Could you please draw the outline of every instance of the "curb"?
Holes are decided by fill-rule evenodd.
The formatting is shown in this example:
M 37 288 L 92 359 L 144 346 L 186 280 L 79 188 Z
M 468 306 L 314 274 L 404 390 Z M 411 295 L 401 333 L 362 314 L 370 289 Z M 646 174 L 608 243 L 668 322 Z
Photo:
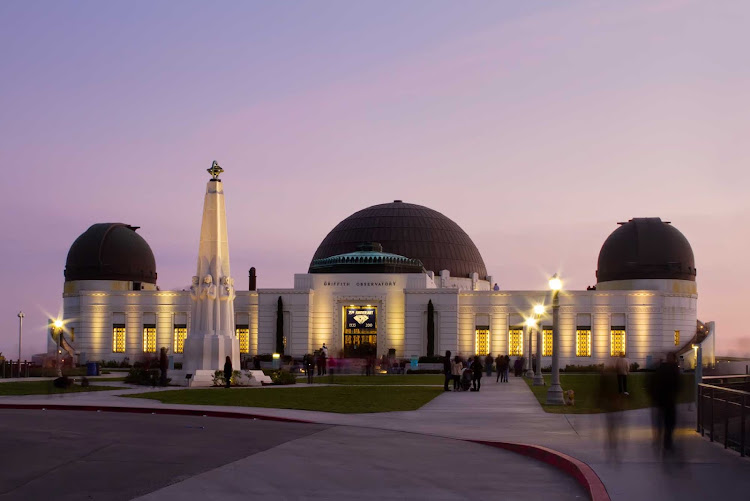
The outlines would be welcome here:
M 458 439 L 465 441 L 503 449 L 532 458 L 550 465 L 575 479 L 586 491 L 592 501 L 612 501 L 602 481 L 589 465 L 577 459 L 560 452 L 541 446 L 526 444 L 478 440 Z M 261 420 L 281 422 L 309 424 L 324 424 L 313 421 L 291 418 L 226 411 L 201 410 L 187 409 L 109 406 L 51 404 L 47 405 L 37 404 L 8 404 L 0 403 L 0 409 L 33 410 L 64 410 L 98 412 L 116 412 L 123 413 L 173 415 Z
M 499 448 L 523 455 L 548 464 L 574 478 L 588 493 L 591 501 L 612 501 L 602 481 L 589 465 L 577 459 L 563 453 L 541 446 L 527 444 L 500 442 L 476 440 L 467 440 L 472 442 Z
M 142 414 L 176 415 L 206 417 L 235 418 L 257 420 L 310 424 L 320 424 L 313 421 L 273 416 L 242 413 L 230 411 L 222 411 L 187 409 L 178 409 L 166 408 L 162 409 L 138 407 L 108 406 L 78 405 L 54 404 L 45 405 L 39 404 L 0 404 L 0 409 L 33 410 L 64 410 L 98 412 L 112 412 Z

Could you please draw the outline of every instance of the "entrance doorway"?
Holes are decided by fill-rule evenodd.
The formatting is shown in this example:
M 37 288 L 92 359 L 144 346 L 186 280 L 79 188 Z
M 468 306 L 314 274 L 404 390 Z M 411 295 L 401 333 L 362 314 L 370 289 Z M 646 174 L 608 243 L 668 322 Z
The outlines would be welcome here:
M 377 352 L 377 307 L 370 305 L 350 305 L 343 308 L 344 324 L 343 340 L 344 356 L 348 358 L 365 358 L 371 356 L 375 356 Z

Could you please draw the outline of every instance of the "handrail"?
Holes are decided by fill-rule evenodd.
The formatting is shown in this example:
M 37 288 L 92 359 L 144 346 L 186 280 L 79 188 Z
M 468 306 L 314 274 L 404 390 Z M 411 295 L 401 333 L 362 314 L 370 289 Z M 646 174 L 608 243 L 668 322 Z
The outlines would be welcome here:
M 725 379 L 744 378 L 750 378 L 750 375 L 745 374 L 743 375 L 721 375 L 703 376 L 703 380 Z
M 746 391 L 733 389 L 715 385 L 710 385 L 702 383 L 699 384 L 700 387 L 709 388 L 715 389 L 728 392 L 736 393 L 742 395 L 750 395 L 750 392 Z

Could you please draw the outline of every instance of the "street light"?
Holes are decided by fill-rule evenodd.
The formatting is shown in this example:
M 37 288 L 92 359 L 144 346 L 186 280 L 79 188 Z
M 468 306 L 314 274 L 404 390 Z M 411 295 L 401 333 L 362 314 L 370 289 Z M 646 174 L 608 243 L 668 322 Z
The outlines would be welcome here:
M 60 357 L 61 351 L 61 342 L 63 326 L 63 322 L 59 319 L 58 319 L 53 322 L 53 328 L 56 335 L 57 347 L 56 358 L 57 374 L 58 378 L 62 376 L 62 370 Z
M 17 315 L 19 319 L 19 338 L 18 359 L 19 363 L 18 370 L 18 375 L 20 378 L 20 370 L 21 372 L 20 365 L 21 356 L 22 342 L 22 325 L 23 319 L 26 315 L 21 311 L 19 311 L 18 315 Z
M 559 293 L 562 288 L 562 282 L 556 273 L 549 281 L 549 285 L 552 292 L 552 345 L 552 370 L 550 387 L 548 388 L 546 402 L 547 405 L 564 405 L 563 391 L 560 384 L 559 365 L 559 353 L 560 349 L 559 332 Z
M 534 305 L 534 311 L 537 321 L 537 334 L 536 341 L 537 345 L 536 356 L 536 369 L 533 378 L 533 386 L 544 386 L 544 381 L 541 370 L 542 364 L 543 328 L 542 324 L 540 322 L 541 317 L 545 312 L 545 307 L 541 304 Z
M 526 318 L 526 324 L 528 332 L 528 367 L 523 377 L 533 377 L 532 360 L 532 343 L 533 329 L 536 324 L 536 320 L 532 317 Z

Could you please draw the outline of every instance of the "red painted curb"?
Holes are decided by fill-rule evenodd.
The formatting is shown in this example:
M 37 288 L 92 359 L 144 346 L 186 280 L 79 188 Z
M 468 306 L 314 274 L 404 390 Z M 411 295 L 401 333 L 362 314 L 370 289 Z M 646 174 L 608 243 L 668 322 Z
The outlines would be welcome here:
M 602 481 L 589 465 L 577 459 L 555 450 L 540 446 L 528 444 L 473 440 L 469 441 L 511 451 L 546 463 L 573 477 L 588 493 L 592 501 L 612 501 Z
M 189 416 L 252 419 L 285 422 L 311 424 L 321 424 L 299 419 L 262 415 L 249 414 L 229 411 L 195 410 L 196 409 L 148 408 L 112 406 L 73 405 L 53 404 L 0 404 L 0 409 L 37 410 L 63 410 L 131 413 L 142 414 L 183 415 Z

